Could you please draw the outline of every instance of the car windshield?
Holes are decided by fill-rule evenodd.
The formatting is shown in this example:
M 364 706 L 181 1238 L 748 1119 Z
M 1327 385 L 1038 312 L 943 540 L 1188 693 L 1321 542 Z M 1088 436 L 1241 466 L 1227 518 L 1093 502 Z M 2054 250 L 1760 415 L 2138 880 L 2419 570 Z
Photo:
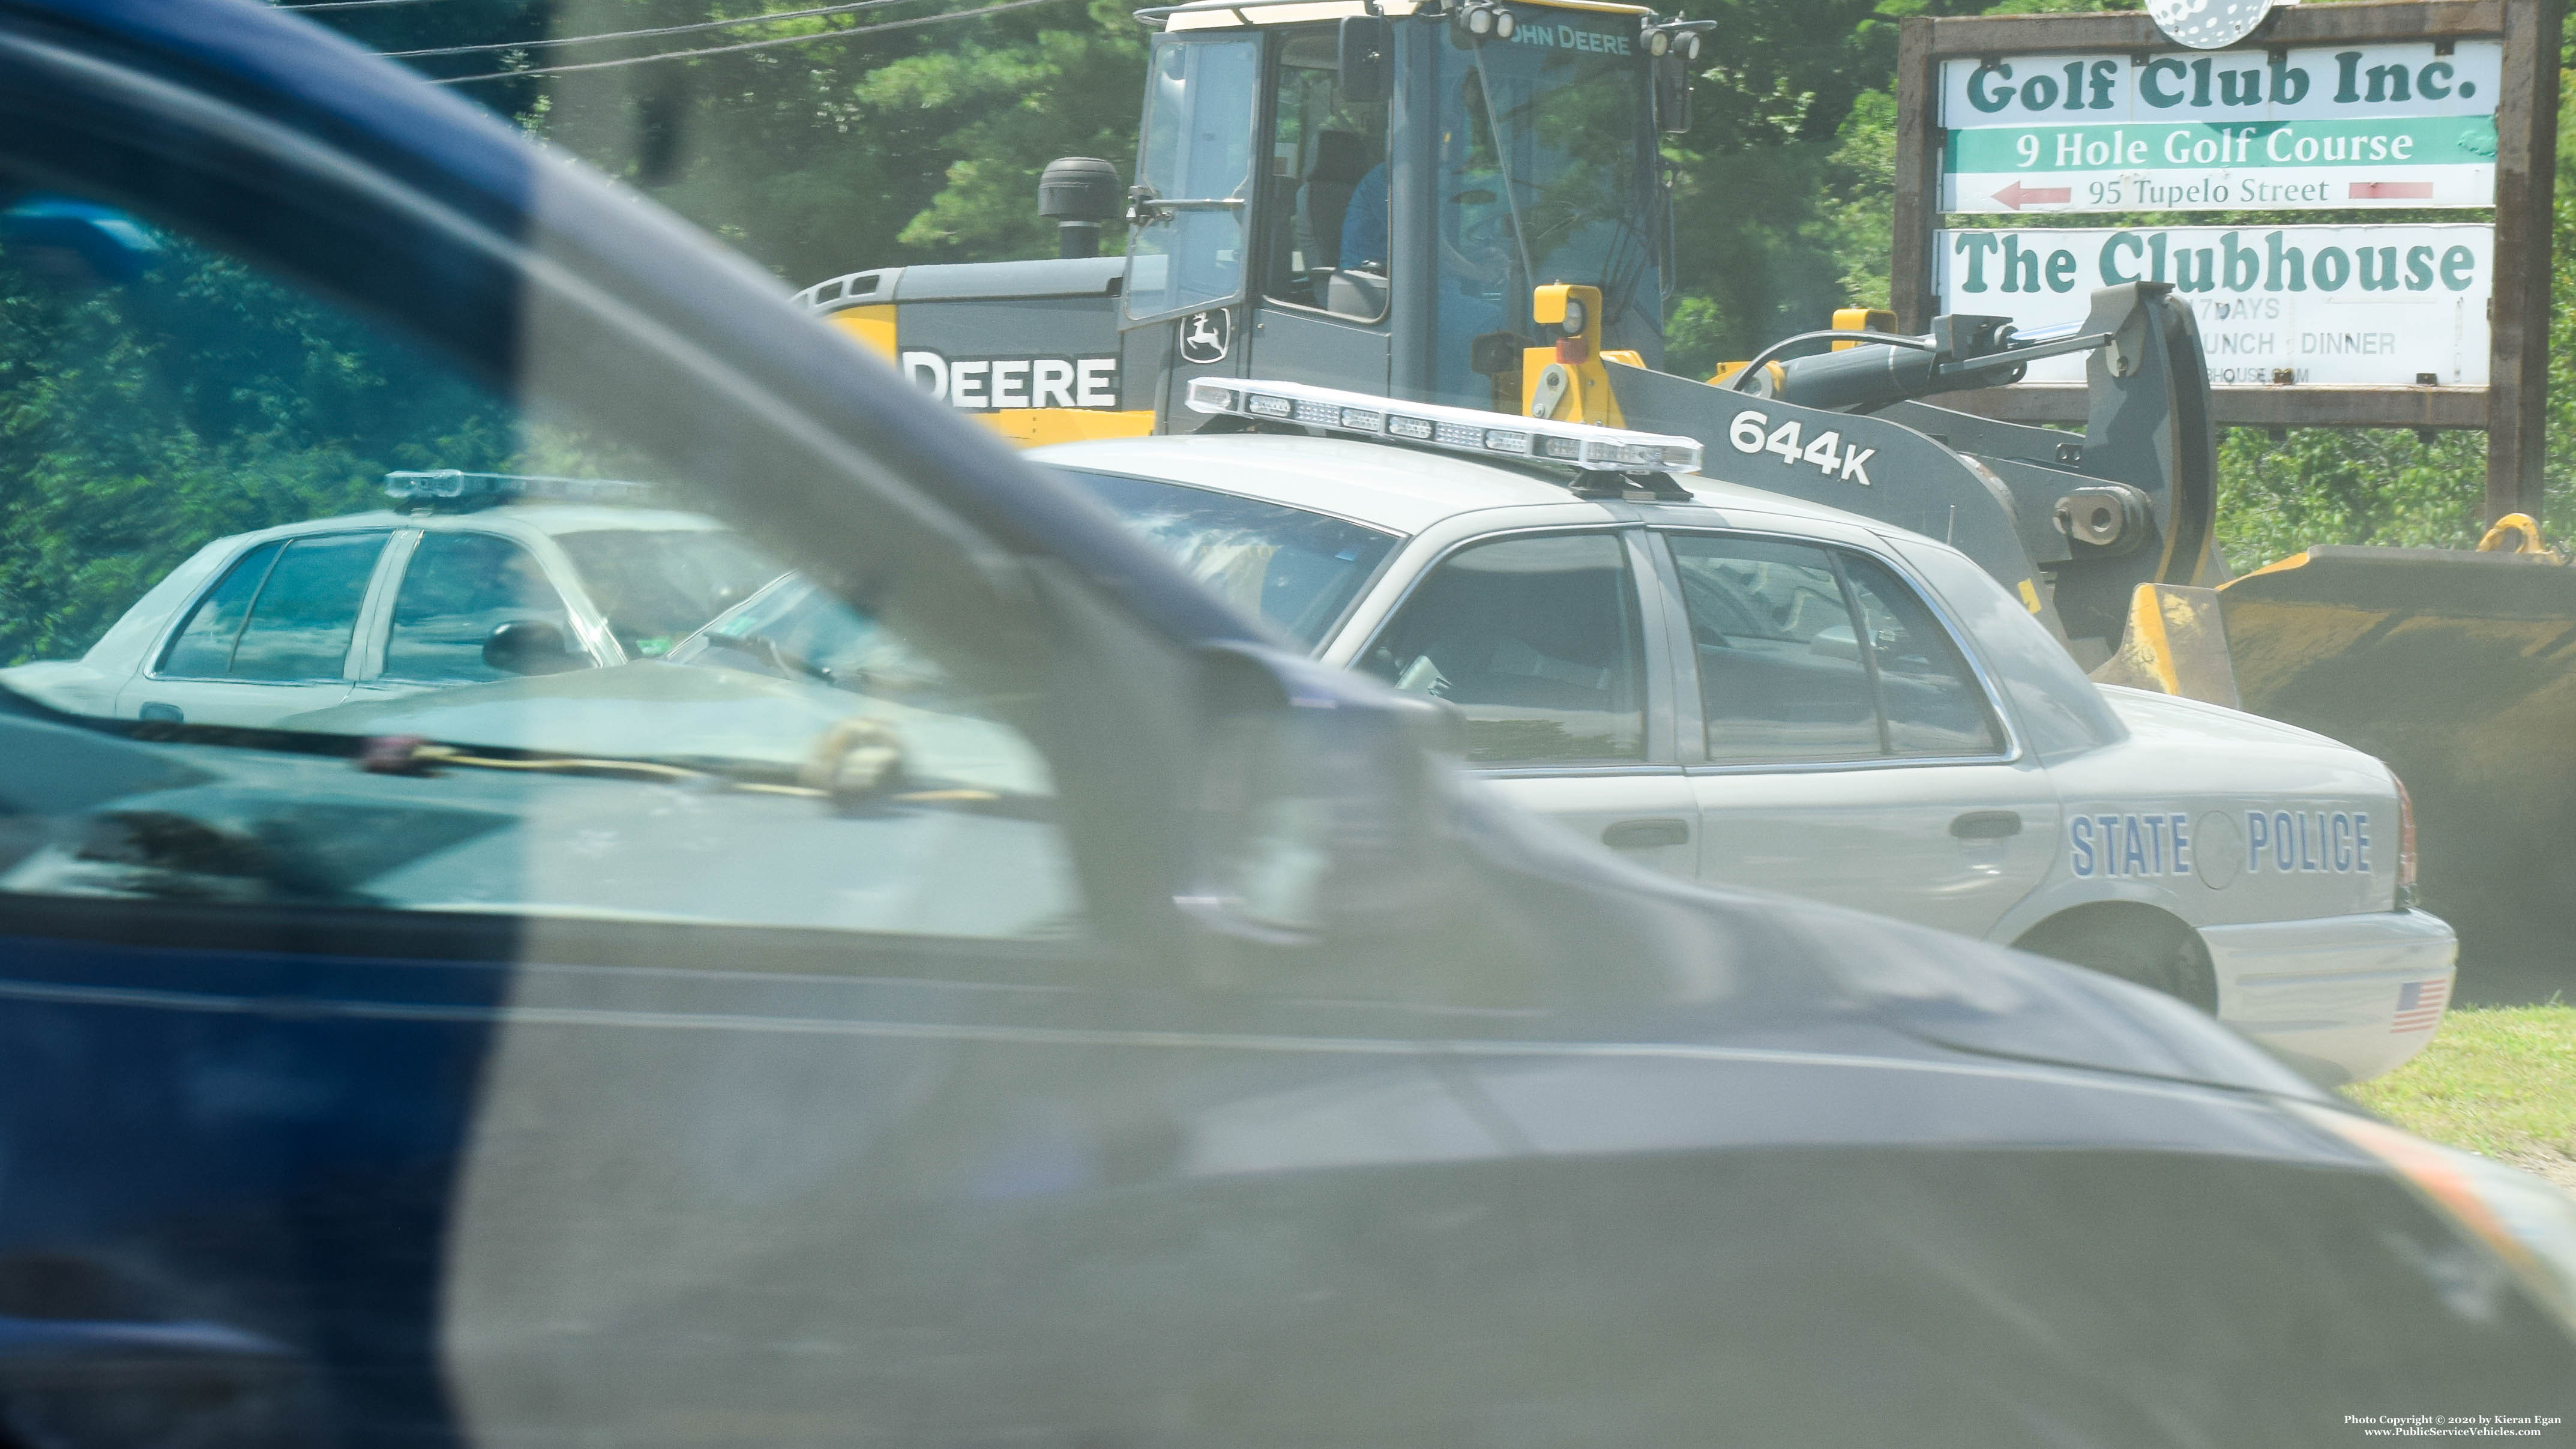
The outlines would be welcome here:
M 1398 535 L 1307 510 L 1164 481 L 1086 469 L 1058 468 L 1058 473 L 1115 511 L 1134 531 L 1180 563 L 1193 577 L 1309 648 L 1318 646 L 1363 585 L 1401 539 Z
M 746 598 L 781 572 L 778 565 L 731 531 L 599 529 L 554 534 L 612 631 L 631 657 L 655 657 L 728 607 Z

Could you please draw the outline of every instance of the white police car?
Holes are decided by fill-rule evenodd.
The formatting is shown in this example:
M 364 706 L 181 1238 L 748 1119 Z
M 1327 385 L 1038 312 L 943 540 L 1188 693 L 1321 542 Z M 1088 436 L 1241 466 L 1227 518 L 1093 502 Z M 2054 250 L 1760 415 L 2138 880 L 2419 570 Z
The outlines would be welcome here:
M 2198 1005 L 2324 1078 L 2365 1078 L 2397 1067 L 2428 1042 L 2446 1007 L 2457 944 L 2447 924 L 2411 907 L 2413 831 L 2401 785 L 2380 761 L 2328 739 L 2230 709 L 2092 683 L 2010 595 L 1960 553 L 1932 540 L 1774 494 L 1696 481 L 1658 496 L 1599 471 L 1611 486 L 1587 493 L 1564 472 L 1493 461 L 1482 443 L 1491 415 L 1408 408 L 1302 386 L 1199 381 L 1191 405 L 1250 419 L 1298 402 L 1423 414 L 1419 431 L 1482 459 L 1344 438 L 1212 433 L 1057 445 L 1032 454 L 1085 487 L 1209 583 L 1331 661 L 1449 701 L 1465 713 L 1469 760 L 1506 793 L 1649 866 L 1680 876 L 1823 899 L 2024 947 L 2159 988 Z M 1624 466 L 1696 467 L 1689 441 L 1513 419 L 1504 441 L 1540 459 L 1593 447 L 1636 452 Z
M 316 520 L 225 537 L 206 544 L 143 596 L 79 660 L 43 661 L 0 671 L 0 684 L 69 713 L 254 728 L 338 704 L 519 676 L 614 664 L 655 656 L 782 571 L 736 533 L 702 514 L 645 506 L 651 491 L 619 481 L 440 471 L 389 474 L 386 489 L 400 509 Z

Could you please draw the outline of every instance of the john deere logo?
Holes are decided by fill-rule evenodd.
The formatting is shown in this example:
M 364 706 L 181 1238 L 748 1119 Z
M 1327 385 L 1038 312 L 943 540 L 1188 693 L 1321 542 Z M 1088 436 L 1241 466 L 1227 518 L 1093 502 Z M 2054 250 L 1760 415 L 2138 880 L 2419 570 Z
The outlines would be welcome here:
M 1223 309 L 1213 309 L 1189 315 L 1182 323 L 1180 344 L 1183 360 L 1196 364 L 1210 364 L 1223 361 L 1229 353 L 1230 313 Z
M 2217 49 L 2235 44 L 2249 34 L 2266 16 L 2276 0 L 2148 0 L 2147 8 L 2156 25 L 2173 40 L 2194 49 Z

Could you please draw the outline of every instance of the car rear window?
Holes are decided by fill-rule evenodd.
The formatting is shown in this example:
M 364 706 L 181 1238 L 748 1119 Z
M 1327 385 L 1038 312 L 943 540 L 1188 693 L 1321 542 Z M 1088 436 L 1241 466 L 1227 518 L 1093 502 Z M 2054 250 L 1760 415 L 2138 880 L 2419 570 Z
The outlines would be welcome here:
M 1151 479 L 1078 469 L 1057 469 L 1062 476 L 1116 512 L 1130 527 L 1183 566 L 1195 579 L 1312 649 L 1320 644 L 1365 583 L 1400 541 L 1400 536 L 1303 509 Z

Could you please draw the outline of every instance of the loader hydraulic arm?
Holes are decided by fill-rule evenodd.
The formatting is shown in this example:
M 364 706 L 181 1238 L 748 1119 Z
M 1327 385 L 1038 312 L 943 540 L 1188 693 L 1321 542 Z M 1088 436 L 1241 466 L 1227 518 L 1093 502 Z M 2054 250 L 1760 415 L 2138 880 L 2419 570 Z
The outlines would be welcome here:
M 1820 502 L 1954 543 L 2017 594 L 2089 669 L 2116 649 L 2137 584 L 2200 581 L 2212 572 L 2215 459 L 2207 380 L 2194 317 L 2167 284 L 2142 282 L 2096 291 L 2087 320 L 2071 332 L 2017 336 L 2004 318 L 1940 317 L 1924 337 L 1872 340 L 1843 350 L 1777 361 L 1765 356 L 1718 385 L 1608 362 L 1610 389 L 1627 426 L 1694 437 L 1705 445 L 1709 476 Z M 2086 352 L 2090 404 L 2084 433 L 2000 422 L 1921 400 L 1928 396 L 2016 380 L 2030 361 L 2071 352 Z
M 2021 334 L 2006 317 L 1957 314 L 1934 318 L 1933 331 L 1926 336 L 1893 338 L 1867 332 L 1833 330 L 1799 334 L 1776 343 L 1727 379 L 1734 390 L 1797 402 L 1807 406 L 1867 412 L 1921 396 L 2014 381 L 2031 360 L 2095 349 L 2111 339 L 2107 335 L 2060 328 L 2045 334 Z M 1772 359 L 1793 346 L 1822 340 L 1853 344 L 1842 350 L 1782 361 Z

